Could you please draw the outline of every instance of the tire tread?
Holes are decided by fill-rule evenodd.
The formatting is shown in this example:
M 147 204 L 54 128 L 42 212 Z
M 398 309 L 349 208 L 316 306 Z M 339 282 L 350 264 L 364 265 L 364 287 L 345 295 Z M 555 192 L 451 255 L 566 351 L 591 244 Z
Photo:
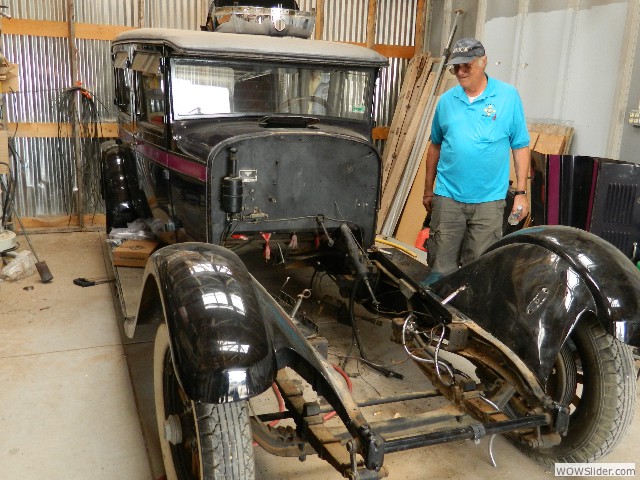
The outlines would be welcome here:
M 254 479 L 255 473 L 251 427 L 250 429 L 248 407 L 246 401 L 221 404 L 206 404 L 202 403 L 195 406 L 201 445 L 203 467 L 205 480 L 234 479 Z
M 582 319 L 576 328 L 586 329 L 585 335 L 591 340 L 598 363 L 601 367 L 599 371 L 599 380 L 604 391 L 598 411 L 593 413 L 589 434 L 572 452 L 559 455 L 553 454 L 553 448 L 546 452 L 531 449 L 517 441 L 518 446 L 537 462 L 546 466 L 553 467 L 554 463 L 581 463 L 594 462 L 611 452 L 623 438 L 632 421 L 635 408 L 636 394 L 635 369 L 631 349 L 626 345 L 613 337 L 606 332 L 596 317 L 588 317 Z

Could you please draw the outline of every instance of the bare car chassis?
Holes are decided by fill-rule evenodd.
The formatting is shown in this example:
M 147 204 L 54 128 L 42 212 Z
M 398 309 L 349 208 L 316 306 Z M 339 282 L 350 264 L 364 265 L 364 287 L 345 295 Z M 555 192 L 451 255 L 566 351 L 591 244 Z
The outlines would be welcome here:
M 156 412 L 168 479 L 254 478 L 252 441 L 274 455 L 300 457 L 315 453 L 347 478 L 382 478 L 390 474 L 384 464 L 386 454 L 458 440 L 505 434 L 520 448 L 541 463 L 593 461 L 607 454 L 622 438 L 633 416 L 636 384 L 631 346 L 640 346 L 640 273 L 618 249 L 587 232 L 565 227 L 523 229 L 501 239 L 479 259 L 442 279 L 401 250 L 386 251 L 375 247 L 375 222 L 380 186 L 380 159 L 370 137 L 376 74 L 387 61 L 374 52 L 353 46 L 297 39 L 155 29 L 142 29 L 121 34 L 112 46 L 121 141 L 103 149 L 103 183 L 109 230 L 138 218 L 148 219 L 165 245 L 153 254 L 146 265 L 137 315 L 126 320 L 125 331 L 132 338 L 139 324 L 158 324 L 154 357 Z M 326 359 L 326 345 L 299 309 L 300 301 L 283 301 L 255 279 L 267 268 L 286 276 L 285 267 L 304 265 L 332 278 L 345 299 L 356 337 L 354 310 L 357 303 L 390 319 L 394 339 L 425 374 L 434 390 L 358 404 Z M 444 394 L 451 406 L 438 411 L 371 424 L 362 413 L 363 406 Z M 287 407 L 281 411 L 252 416 L 248 401 L 275 385 Z M 327 404 L 305 400 L 299 384 L 286 374 L 292 368 Z M 475 369 L 466 373 L 444 357 L 444 351 L 465 358 Z M 445 428 L 425 428 L 467 414 L 476 421 Z M 328 428 L 322 418 L 332 409 L 342 422 L 342 428 Z M 290 418 L 296 427 L 270 427 L 269 421 Z M 363 358 L 386 377 L 396 373 Z

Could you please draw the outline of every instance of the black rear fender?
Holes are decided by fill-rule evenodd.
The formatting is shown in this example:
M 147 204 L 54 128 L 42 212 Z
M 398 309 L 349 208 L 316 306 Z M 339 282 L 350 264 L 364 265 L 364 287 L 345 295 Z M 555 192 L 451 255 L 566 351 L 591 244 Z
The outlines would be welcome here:
M 640 273 L 629 259 L 611 244 L 585 231 L 563 226 L 545 226 L 520 230 L 498 241 L 478 259 L 432 285 L 435 292 L 443 298 L 463 285 L 467 287 L 455 296 L 450 304 L 500 340 L 516 353 L 544 384 L 563 343 L 580 318 L 588 314 L 595 315 L 611 335 L 630 345 L 640 345 Z
M 113 228 L 124 228 L 129 223 L 139 218 L 147 218 L 151 216 L 146 199 L 138 184 L 135 156 L 131 149 L 123 145 L 115 143 L 103 144 L 101 156 L 102 160 L 102 193 L 105 200 L 107 231 Z

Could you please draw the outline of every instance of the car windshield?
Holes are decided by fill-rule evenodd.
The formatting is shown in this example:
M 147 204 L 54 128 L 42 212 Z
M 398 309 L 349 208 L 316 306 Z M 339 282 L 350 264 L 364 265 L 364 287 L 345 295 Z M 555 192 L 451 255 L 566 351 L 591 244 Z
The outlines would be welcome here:
M 207 116 L 237 114 L 252 115 L 291 114 L 336 117 L 360 121 L 368 121 L 370 115 L 373 71 L 365 69 L 345 69 L 321 67 L 297 67 L 268 64 L 234 64 L 188 59 L 173 59 L 171 87 L 174 119 L 181 119 Z

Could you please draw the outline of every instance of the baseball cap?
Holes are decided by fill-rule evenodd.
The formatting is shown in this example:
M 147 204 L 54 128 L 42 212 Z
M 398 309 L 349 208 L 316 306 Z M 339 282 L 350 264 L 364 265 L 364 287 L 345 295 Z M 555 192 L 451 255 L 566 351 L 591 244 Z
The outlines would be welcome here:
M 473 38 L 463 38 L 458 40 L 453 44 L 447 65 L 457 65 L 471 62 L 474 58 L 484 56 L 485 54 L 485 50 L 481 42 Z

